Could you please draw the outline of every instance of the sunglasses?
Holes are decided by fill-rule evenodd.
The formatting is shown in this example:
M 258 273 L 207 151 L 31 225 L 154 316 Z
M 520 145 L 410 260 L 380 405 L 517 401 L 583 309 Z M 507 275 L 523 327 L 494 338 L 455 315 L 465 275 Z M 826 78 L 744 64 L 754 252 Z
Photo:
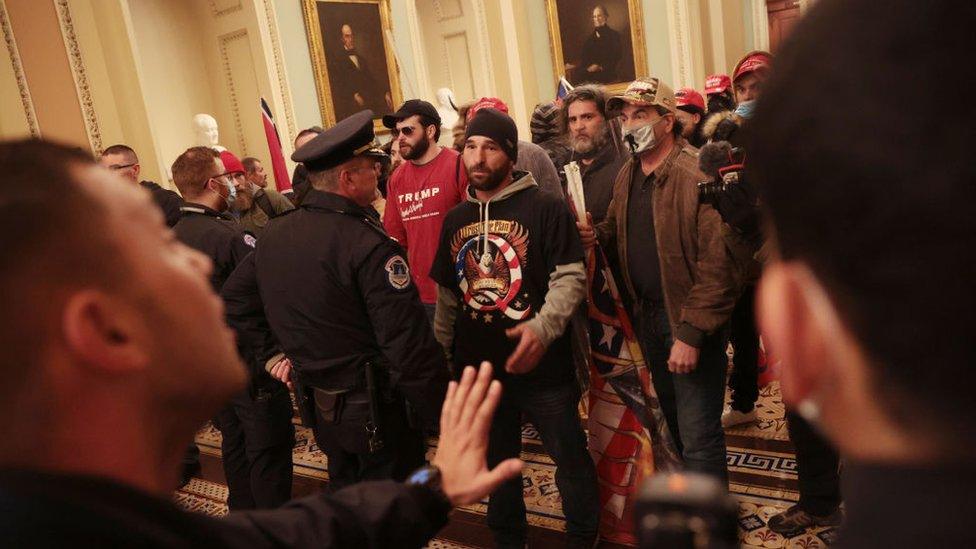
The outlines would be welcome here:
M 128 164 L 124 164 L 120 165 L 114 164 L 108 167 L 112 170 L 115 171 L 126 169 L 129 168 L 138 164 L 139 163 L 132 163 Z
M 417 129 L 411 126 L 407 126 L 399 129 L 395 128 L 391 130 L 392 135 L 395 140 L 401 134 L 408 137 L 412 135 Z

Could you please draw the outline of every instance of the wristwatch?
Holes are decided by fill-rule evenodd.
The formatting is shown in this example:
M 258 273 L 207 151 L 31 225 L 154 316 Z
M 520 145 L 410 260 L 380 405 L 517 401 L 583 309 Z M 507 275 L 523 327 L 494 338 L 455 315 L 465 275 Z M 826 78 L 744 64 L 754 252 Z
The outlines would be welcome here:
M 448 505 L 453 507 L 448 497 L 442 487 L 442 477 L 440 469 L 435 465 L 431 464 L 416 470 L 406 479 L 405 484 L 410 485 L 423 487 L 430 491 L 441 499 Z

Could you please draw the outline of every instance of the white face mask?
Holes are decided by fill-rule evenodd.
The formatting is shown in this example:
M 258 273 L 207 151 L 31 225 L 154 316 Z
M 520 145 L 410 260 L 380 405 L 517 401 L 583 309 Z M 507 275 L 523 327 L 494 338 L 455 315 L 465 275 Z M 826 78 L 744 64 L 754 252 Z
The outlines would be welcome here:
M 653 128 L 665 118 L 661 118 L 657 121 L 633 128 L 622 128 L 622 136 L 624 145 L 627 146 L 633 155 L 637 155 L 653 148 L 657 143 Z

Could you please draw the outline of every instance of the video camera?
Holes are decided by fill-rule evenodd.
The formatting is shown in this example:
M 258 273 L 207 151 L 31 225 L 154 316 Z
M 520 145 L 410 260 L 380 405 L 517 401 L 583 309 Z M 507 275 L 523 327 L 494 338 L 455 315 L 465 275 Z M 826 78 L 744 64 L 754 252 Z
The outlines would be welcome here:
M 729 186 L 739 183 L 741 173 L 745 166 L 745 151 L 738 147 L 734 148 L 726 141 L 705 144 L 699 152 L 699 169 L 711 178 L 698 183 L 699 197 L 702 202 L 716 206 L 719 194 L 727 191 Z
M 737 529 L 738 505 L 728 493 L 724 484 L 712 477 L 697 473 L 654 474 L 643 486 L 635 508 L 635 524 L 639 549 L 665 548 L 672 549 L 731 549 L 739 546 Z
M 745 150 L 738 148 L 733 148 L 727 140 L 705 144 L 699 152 L 699 169 L 710 178 L 698 183 L 699 199 L 702 203 L 709 204 L 718 211 L 724 222 L 748 239 L 759 239 L 760 226 L 759 201 L 758 192 L 745 176 L 746 158 Z

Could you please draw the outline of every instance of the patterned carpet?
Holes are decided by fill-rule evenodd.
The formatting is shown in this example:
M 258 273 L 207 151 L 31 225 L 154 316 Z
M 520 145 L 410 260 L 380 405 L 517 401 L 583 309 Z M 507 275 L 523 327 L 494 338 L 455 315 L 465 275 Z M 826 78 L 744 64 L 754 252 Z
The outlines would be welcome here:
M 757 407 L 759 419 L 756 423 L 727 430 L 727 459 L 730 475 L 730 491 L 739 501 L 739 530 L 742 547 L 783 548 L 800 548 L 809 549 L 827 547 L 836 534 L 833 528 L 812 529 L 799 536 L 787 539 L 769 530 L 766 525 L 769 517 L 785 509 L 797 500 L 796 483 L 796 464 L 786 430 L 778 384 L 774 383 L 762 389 Z M 526 462 L 524 477 L 524 492 L 530 525 L 558 532 L 564 531 L 565 524 L 561 509 L 561 501 L 554 479 L 554 464 L 544 452 L 537 434 L 529 423 L 523 426 L 523 458 Z M 195 479 L 177 494 L 175 499 L 189 510 L 215 515 L 226 514 L 226 486 L 202 479 Z M 326 482 L 325 457 L 316 446 L 309 429 L 296 424 L 297 430 L 294 457 L 296 474 Z M 219 457 L 220 433 L 209 425 L 198 433 L 197 442 L 204 454 Z M 468 547 L 447 539 L 437 539 L 429 547 L 443 548 Z M 486 501 L 463 508 L 468 512 L 479 515 L 486 514 Z

